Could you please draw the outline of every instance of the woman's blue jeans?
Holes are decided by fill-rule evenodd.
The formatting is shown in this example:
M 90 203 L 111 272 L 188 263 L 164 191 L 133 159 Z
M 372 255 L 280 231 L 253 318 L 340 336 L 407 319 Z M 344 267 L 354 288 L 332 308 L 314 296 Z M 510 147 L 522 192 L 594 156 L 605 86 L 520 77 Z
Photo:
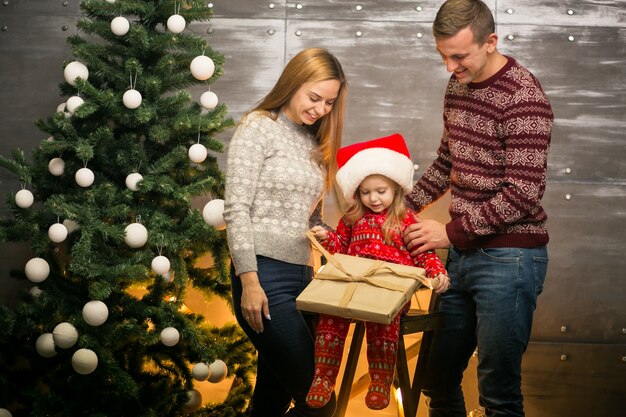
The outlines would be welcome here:
M 528 345 L 537 297 L 542 291 L 548 263 L 547 247 L 543 246 L 535 248 L 498 248 L 463 250 L 451 248 L 447 265 L 452 287 L 440 297 L 440 309 L 444 314 L 445 328 L 435 334 L 428 365 L 428 372 L 423 391 L 427 399 L 430 417 L 466 417 L 466 412 L 461 385 L 463 374 L 473 353 L 477 347 L 479 403 L 484 406 L 487 417 L 524 416 L 521 382 L 521 368 L 522 356 Z
M 235 317 L 242 328 L 258 351 L 258 359 L 256 385 L 251 403 L 251 417 L 277 417 L 286 415 L 292 417 L 332 417 L 336 404 L 334 396 L 325 407 L 315 409 L 307 406 L 305 399 L 314 376 L 314 342 L 312 324 L 296 308 L 295 299 L 311 280 L 313 275 L 312 268 L 304 265 L 292 264 L 257 255 L 258 274 L 261 285 L 268 299 L 271 320 L 263 319 L 264 331 L 259 334 L 252 330 L 243 318 L 241 310 L 241 301 L 242 289 L 240 280 L 231 268 L 232 295 Z

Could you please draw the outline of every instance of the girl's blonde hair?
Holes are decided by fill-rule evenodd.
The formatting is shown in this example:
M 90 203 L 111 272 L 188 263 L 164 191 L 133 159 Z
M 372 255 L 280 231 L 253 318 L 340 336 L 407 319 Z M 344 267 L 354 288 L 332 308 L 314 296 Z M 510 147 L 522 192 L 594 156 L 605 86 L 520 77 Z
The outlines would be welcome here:
M 301 51 L 289 61 L 272 90 L 250 111 L 261 111 L 267 113 L 269 117 L 276 118 L 281 108 L 288 104 L 292 97 L 304 83 L 332 80 L 337 80 L 340 84 L 339 92 L 330 112 L 310 126 L 318 144 L 317 154 L 313 156 L 326 172 L 326 188 L 330 189 L 336 175 L 336 154 L 341 145 L 342 136 L 347 98 L 347 82 L 341 65 L 337 58 L 325 49 L 321 48 L 309 48 Z
M 401 233 L 404 218 L 406 214 L 405 198 L 402 187 L 396 182 L 385 176 L 379 174 L 375 174 L 386 179 L 392 187 L 394 193 L 394 197 L 387 211 L 385 220 L 382 226 L 382 234 L 386 244 L 392 244 L 392 237 L 394 232 Z M 367 209 L 360 198 L 360 186 L 355 190 L 354 203 L 348 210 L 345 215 L 347 222 L 352 225 L 365 214 Z

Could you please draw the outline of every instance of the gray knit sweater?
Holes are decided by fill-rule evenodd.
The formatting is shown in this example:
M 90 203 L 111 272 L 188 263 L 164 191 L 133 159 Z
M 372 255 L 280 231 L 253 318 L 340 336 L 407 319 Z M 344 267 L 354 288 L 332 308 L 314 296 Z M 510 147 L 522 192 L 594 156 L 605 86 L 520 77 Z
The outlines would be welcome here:
M 252 112 L 240 122 L 229 145 L 227 162 L 224 217 L 227 225 L 227 233 L 230 252 L 237 274 L 257 270 L 256 254 L 295 264 L 307 264 L 311 256 L 306 232 L 312 225 L 320 223 L 321 201 L 324 185 L 324 171 L 312 158 L 312 152 L 316 146 L 315 139 L 306 126 L 297 125 L 281 112 L 275 121 L 260 112 Z

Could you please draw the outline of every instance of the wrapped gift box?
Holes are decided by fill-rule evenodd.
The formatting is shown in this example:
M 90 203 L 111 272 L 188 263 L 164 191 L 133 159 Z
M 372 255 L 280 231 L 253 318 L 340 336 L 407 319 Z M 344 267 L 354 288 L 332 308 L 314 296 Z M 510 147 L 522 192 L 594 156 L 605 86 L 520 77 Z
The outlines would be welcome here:
M 312 281 L 296 299 L 297 308 L 302 310 L 385 324 L 389 323 L 420 287 L 433 288 L 433 280 L 426 277 L 424 269 L 365 258 L 341 254 L 330 255 L 310 234 L 310 239 L 314 245 L 327 258 L 327 264 L 321 267 Z

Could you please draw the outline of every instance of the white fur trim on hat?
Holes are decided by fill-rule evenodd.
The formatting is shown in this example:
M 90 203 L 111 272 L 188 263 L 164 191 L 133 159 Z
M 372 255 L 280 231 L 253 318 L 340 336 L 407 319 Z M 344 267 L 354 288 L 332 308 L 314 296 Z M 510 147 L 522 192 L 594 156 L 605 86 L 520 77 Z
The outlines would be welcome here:
M 399 184 L 406 195 L 413 189 L 413 181 L 414 167 L 412 161 L 405 155 L 387 148 L 378 147 L 364 149 L 358 152 L 349 159 L 337 172 L 336 179 L 345 199 L 350 202 L 354 200 L 354 194 L 362 181 L 368 176 L 377 174 L 385 176 Z

